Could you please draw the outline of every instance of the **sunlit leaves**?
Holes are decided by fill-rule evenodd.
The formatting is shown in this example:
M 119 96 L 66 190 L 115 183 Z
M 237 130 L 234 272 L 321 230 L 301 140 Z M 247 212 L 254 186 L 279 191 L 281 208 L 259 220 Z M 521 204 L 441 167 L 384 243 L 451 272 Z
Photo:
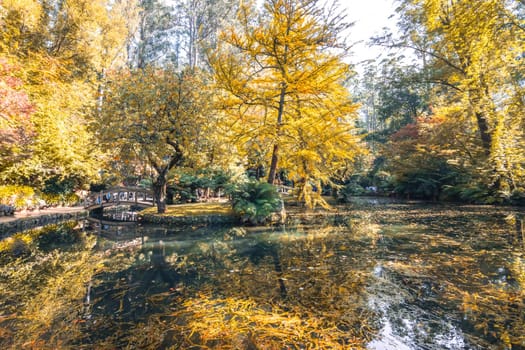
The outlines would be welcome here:
M 211 58 L 218 88 L 222 90 L 218 103 L 226 115 L 223 122 L 229 125 L 229 139 L 245 154 L 259 162 L 258 166 L 265 164 L 269 170 L 268 181 L 273 182 L 277 168 L 288 170 L 300 188 L 311 182 L 326 183 L 358 152 L 357 139 L 352 133 L 356 109 L 343 85 L 351 73 L 348 66 L 341 61 L 343 51 L 339 51 L 344 45 L 339 36 L 343 28 L 348 28 L 343 16 L 332 16 L 325 13 L 317 1 L 296 1 L 276 0 L 265 2 L 260 16 L 248 2 L 238 12 L 238 25 L 224 30 L 220 36 L 219 49 Z
M 64 68 L 59 60 L 35 53 L 26 58 L 23 62 L 23 67 L 20 72 L 20 78 L 24 83 L 24 87 L 34 106 L 34 111 L 31 116 L 34 133 L 31 143 L 26 146 L 25 151 L 31 153 L 31 157 L 23 159 L 3 170 L 2 177 L 3 182 L 25 184 L 42 187 L 45 182 L 52 178 L 63 179 L 70 178 L 77 187 L 93 178 L 98 167 L 96 156 L 98 152 L 94 151 L 94 145 L 87 129 L 86 113 L 94 100 L 94 86 L 86 81 L 64 81 L 60 79 L 69 72 Z
M 135 153 L 121 155 L 133 158 L 142 152 L 148 155 L 155 164 L 161 164 L 165 161 L 164 157 L 172 157 L 173 153 L 188 154 L 192 148 L 192 144 L 199 135 L 198 121 L 200 117 L 197 113 L 199 106 L 196 105 L 197 94 L 194 88 L 200 84 L 198 78 L 185 72 L 176 72 L 168 69 L 164 70 L 148 69 L 112 75 L 108 84 L 99 126 L 104 140 L 114 147 L 122 148 L 131 146 L 130 151 Z M 177 149 L 170 145 L 170 141 L 176 143 Z
M 69 181 L 76 188 L 94 179 L 100 166 L 99 154 L 87 128 L 93 105 L 96 99 L 96 78 L 102 76 L 105 69 L 117 67 L 125 60 L 125 45 L 129 29 L 125 21 L 133 17 L 125 17 L 126 11 L 133 11 L 133 1 L 37 1 L 26 0 L 22 1 L 4 1 L 0 6 L 0 25 L 2 29 L 0 48 L 17 68 L 16 78 L 31 103 L 32 138 L 30 143 L 25 140 L 10 140 L 12 147 L 19 147 L 31 155 L 14 163 L 2 160 L 2 182 L 29 184 L 41 188 L 49 181 Z
M 448 128 L 440 130 L 441 138 L 438 144 L 455 154 L 447 160 L 466 167 L 461 171 L 488 194 L 487 201 L 506 201 L 514 194 L 523 192 L 522 184 L 525 160 L 520 150 L 524 147 L 523 116 L 516 108 L 523 108 L 523 70 L 522 59 L 523 45 L 519 5 L 506 1 L 493 0 L 476 2 L 466 1 L 420 0 L 400 2 L 402 39 L 389 46 L 413 48 L 422 65 L 420 79 L 429 89 L 431 112 L 447 120 L 442 124 Z
M 93 126 L 97 132 L 101 143 L 108 146 L 112 153 L 119 159 L 130 161 L 135 167 L 135 172 L 144 175 L 151 175 L 155 177 L 154 186 L 158 186 L 158 202 L 164 206 L 165 187 L 169 170 L 176 166 L 182 165 L 183 161 L 188 161 L 198 153 L 205 137 L 203 128 L 209 102 L 208 95 L 204 92 L 202 76 L 195 72 L 185 71 L 176 71 L 172 69 L 157 69 L 149 67 L 144 69 L 117 72 L 108 78 L 112 79 L 107 83 L 98 120 Z

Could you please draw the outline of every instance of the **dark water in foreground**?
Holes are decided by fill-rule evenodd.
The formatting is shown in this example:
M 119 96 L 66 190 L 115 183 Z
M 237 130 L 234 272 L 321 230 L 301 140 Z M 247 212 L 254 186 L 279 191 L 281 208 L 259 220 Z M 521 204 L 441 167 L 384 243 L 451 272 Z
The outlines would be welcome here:
M 0 348 L 57 349 L 343 349 L 359 348 L 380 349 L 525 349 L 525 275 L 524 212 L 516 209 L 470 206 L 453 207 L 367 200 L 337 209 L 335 217 L 294 220 L 284 228 L 206 228 L 124 227 L 92 232 L 84 228 L 68 245 L 54 245 L 40 236 L 37 245 L 28 244 L 15 259 L 2 257 L 0 276 Z

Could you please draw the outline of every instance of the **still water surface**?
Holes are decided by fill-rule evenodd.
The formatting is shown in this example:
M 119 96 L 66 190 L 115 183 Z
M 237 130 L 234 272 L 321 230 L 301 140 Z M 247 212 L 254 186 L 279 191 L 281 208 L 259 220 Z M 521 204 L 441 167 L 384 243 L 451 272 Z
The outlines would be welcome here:
M 0 344 L 2 348 L 141 349 L 340 349 L 362 348 L 375 349 L 525 349 L 525 277 L 524 212 L 518 209 L 475 206 L 454 206 L 374 200 L 363 200 L 337 209 L 329 218 L 296 218 L 281 228 L 201 227 L 176 228 L 153 226 L 111 228 L 99 231 L 86 229 L 74 245 L 40 249 L 2 266 L 0 301 Z

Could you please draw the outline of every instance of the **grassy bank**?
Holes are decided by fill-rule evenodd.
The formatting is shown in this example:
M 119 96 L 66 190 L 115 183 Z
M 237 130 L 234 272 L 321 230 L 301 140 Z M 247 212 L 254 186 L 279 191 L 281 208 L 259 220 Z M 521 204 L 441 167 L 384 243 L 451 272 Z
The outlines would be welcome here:
M 184 204 L 168 205 L 165 213 L 161 214 L 157 214 L 157 208 L 155 207 L 149 208 L 142 211 L 143 214 L 154 214 L 160 216 L 173 216 L 177 217 L 192 216 L 222 215 L 234 215 L 234 214 L 231 208 L 231 204 L 227 202 L 222 203 L 192 203 Z
M 219 224 L 229 222 L 229 223 L 236 222 L 238 219 L 231 207 L 231 203 L 225 202 L 227 203 L 193 203 L 172 205 L 168 205 L 164 214 L 158 214 L 156 207 L 145 209 L 140 214 L 142 221 L 154 223 L 179 224 L 193 224 L 198 223 Z

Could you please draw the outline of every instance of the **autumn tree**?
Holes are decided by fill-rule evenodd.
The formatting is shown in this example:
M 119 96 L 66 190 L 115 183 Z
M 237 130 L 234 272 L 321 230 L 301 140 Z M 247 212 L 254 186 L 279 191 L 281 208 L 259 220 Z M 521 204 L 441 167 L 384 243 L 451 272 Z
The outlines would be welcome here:
M 221 32 L 218 50 L 210 57 L 217 85 L 221 92 L 218 102 L 225 115 L 224 123 L 227 127 L 230 139 L 246 154 L 257 152 L 263 157 L 268 169 L 268 183 L 274 183 L 278 169 L 287 169 L 299 185 L 302 198 L 310 205 L 323 202 L 320 197 L 320 186 L 330 182 L 330 178 L 346 167 L 357 151 L 357 139 L 352 133 L 356 108 L 343 84 L 352 72 L 342 60 L 346 47 L 339 35 L 350 26 L 335 5 L 322 7 L 318 0 L 269 0 L 264 2 L 260 14 L 253 3 L 243 3 L 237 14 L 237 24 Z
M 191 160 L 192 155 L 198 152 L 199 143 L 202 137 L 203 118 L 206 114 L 206 107 L 209 97 L 204 93 L 203 82 L 197 73 L 189 71 L 178 71 L 168 68 L 147 68 L 130 71 L 122 71 L 111 76 L 108 84 L 104 102 L 95 127 L 103 146 L 113 150 L 115 158 L 121 162 L 134 162 L 143 166 L 142 172 L 151 172 L 155 201 L 159 213 L 165 212 L 166 206 L 165 200 L 168 174 L 171 169 Z
M 476 181 L 485 186 L 497 197 L 505 198 L 524 190 L 522 185 L 525 173 L 525 159 L 521 150 L 525 147 L 523 116 L 518 110 L 523 107 L 523 67 L 521 63 L 523 48 L 523 20 L 519 12 L 523 10 L 523 3 L 495 0 L 473 2 L 469 1 L 420 0 L 400 2 L 399 10 L 402 15 L 400 24 L 401 38 L 385 37 L 381 43 L 391 47 L 412 49 L 421 60 L 421 83 L 430 84 L 432 91 L 430 102 L 436 115 L 447 118 L 446 126 L 456 125 L 443 135 L 451 146 L 449 163 L 460 164 L 477 176 Z
M 4 58 L 0 58 L 0 96 L 3 96 L 0 100 L 0 173 L 9 167 L 25 158 L 29 157 L 32 154 L 28 150 L 33 138 L 34 127 L 31 120 L 31 116 L 35 110 L 34 106 L 31 102 L 27 93 L 23 88 L 23 82 L 16 76 L 18 69 L 16 65 L 11 64 Z
M 106 69 L 117 67 L 125 62 L 126 41 L 129 37 L 126 13 L 133 8 L 133 0 L 108 1 L 104 0 L 88 1 L 51 0 L 47 1 L 25 0 L 5 0 L 0 5 L 0 49 L 3 55 L 17 67 L 16 76 L 33 107 L 31 119 L 33 130 L 31 142 L 26 144 L 25 152 L 30 152 L 32 156 L 20 159 L 3 169 L 1 176 L 2 182 L 30 184 L 41 189 L 63 187 L 70 191 L 83 185 L 94 179 L 100 166 L 99 153 L 87 126 L 90 122 L 90 113 L 98 95 L 99 79 Z
M 391 178 L 390 184 L 395 194 L 409 198 L 415 198 L 433 200 L 471 200 L 470 196 L 474 194 L 472 188 L 468 190 L 458 190 L 457 185 L 465 180 L 467 175 L 461 164 L 450 162 L 452 145 L 448 143 L 448 138 L 443 136 L 450 131 L 446 118 L 432 114 L 424 114 L 415 118 L 414 122 L 406 125 L 388 137 L 388 141 L 382 147 L 381 154 L 387 159 L 384 170 L 388 171 Z

